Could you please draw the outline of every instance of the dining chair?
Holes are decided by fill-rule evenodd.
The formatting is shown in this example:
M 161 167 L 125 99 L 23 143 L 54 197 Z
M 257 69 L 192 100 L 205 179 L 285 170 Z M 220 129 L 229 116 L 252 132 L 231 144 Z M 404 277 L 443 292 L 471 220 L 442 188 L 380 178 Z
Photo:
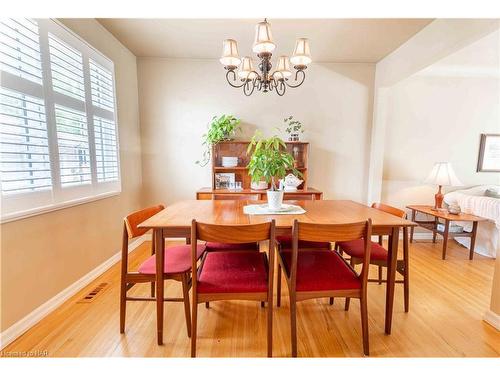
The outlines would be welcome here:
M 409 312 L 409 269 L 408 238 L 408 230 L 405 226 L 403 229 L 403 259 L 397 260 L 396 267 L 396 271 L 403 276 L 403 280 L 396 280 L 396 283 L 404 283 L 404 304 L 405 312 Z M 371 242 L 371 251 L 370 264 L 378 266 L 378 279 L 368 279 L 368 282 L 377 282 L 380 284 L 387 281 L 382 279 L 383 268 L 388 266 L 388 252 L 383 246 L 383 236 L 379 236 L 378 242 Z M 352 266 L 362 263 L 364 250 L 363 243 L 359 241 L 340 242 L 335 244 L 335 248 L 341 253 L 345 253 L 350 256 L 350 261 Z M 371 207 L 376 209 L 396 216 L 402 218 L 406 218 L 406 212 L 397 208 L 381 203 L 373 203 Z M 345 311 L 349 309 L 349 299 L 346 299 Z
M 217 193 L 212 196 L 213 200 L 245 200 L 256 201 L 260 200 L 260 194 L 229 194 Z
M 327 250 L 331 250 L 331 242 L 323 242 L 303 241 L 303 240 L 299 242 L 299 249 L 304 250 L 308 249 L 315 250 L 322 249 Z M 277 247 L 282 250 L 292 248 L 292 236 L 282 235 L 276 237 Z M 303 200 L 315 200 L 315 196 L 312 194 L 297 194 L 285 196 L 284 201 Z M 277 277 L 277 306 L 279 307 L 281 304 L 281 276 L 282 272 L 280 264 L 278 262 Z M 333 298 L 330 298 L 330 304 L 333 304 Z
M 250 249 L 258 251 L 259 249 L 258 243 L 230 243 L 210 242 L 206 242 L 206 251 L 210 252 L 215 251 L 240 250 L 248 250 Z M 213 200 L 245 200 L 256 201 L 260 199 L 260 194 L 220 194 L 213 194 Z
M 164 209 L 164 205 L 157 205 L 134 212 L 124 218 L 121 259 L 120 317 L 120 333 L 125 333 L 126 305 L 127 301 L 156 301 L 155 296 L 156 264 L 154 238 L 151 243 L 151 256 L 146 259 L 139 267 L 137 272 L 132 272 L 128 271 L 128 248 L 129 240 L 143 235 L 149 230 L 138 228 L 139 224 L 158 213 Z M 164 301 L 173 302 L 184 302 L 186 324 L 188 337 L 191 337 L 191 324 L 190 313 L 189 290 L 191 286 L 191 245 L 180 245 L 170 247 L 165 249 L 163 280 L 171 279 L 182 282 L 183 298 L 164 298 Z M 127 296 L 127 293 L 135 284 L 151 282 L 151 296 L 147 297 Z M 199 260 L 205 249 L 205 245 L 197 245 L 195 248 L 195 255 Z
M 292 356 L 297 357 L 297 337 L 296 306 L 297 302 L 309 299 L 314 299 L 326 297 L 340 297 L 359 298 L 360 302 L 363 349 L 364 355 L 369 355 L 368 318 L 367 303 L 367 283 L 370 258 L 370 239 L 372 231 L 371 219 L 362 222 L 346 224 L 323 224 L 305 223 L 294 220 L 292 235 L 292 249 L 278 250 L 278 260 L 283 269 L 289 292 L 290 304 L 291 336 Z M 344 259 L 338 252 L 334 251 L 315 250 L 301 251 L 299 246 L 300 240 L 315 241 L 327 241 L 331 242 L 357 240 L 363 241 L 365 250 L 363 260 L 363 268 L 359 274 Z
M 272 316 L 273 280 L 275 241 L 275 220 L 265 223 L 249 225 L 221 225 L 200 223 L 193 220 L 191 230 L 193 285 L 191 356 L 196 357 L 197 329 L 197 312 L 199 303 L 224 300 L 239 300 L 268 301 L 267 322 L 267 356 L 272 357 Z M 206 252 L 198 266 L 197 251 L 197 241 L 220 242 L 234 242 L 239 243 L 265 241 L 269 241 L 269 258 L 265 252 L 245 251 L 230 251 Z
M 332 245 L 328 242 L 301 241 L 299 245 L 299 249 L 305 249 L 309 248 L 312 249 L 316 249 L 321 248 L 330 250 Z M 291 249 L 292 245 L 292 236 L 286 236 L 277 236 L 276 240 L 277 240 L 278 247 L 281 247 L 281 249 Z M 297 194 L 293 195 L 286 195 L 283 201 L 304 200 L 315 200 L 314 194 Z

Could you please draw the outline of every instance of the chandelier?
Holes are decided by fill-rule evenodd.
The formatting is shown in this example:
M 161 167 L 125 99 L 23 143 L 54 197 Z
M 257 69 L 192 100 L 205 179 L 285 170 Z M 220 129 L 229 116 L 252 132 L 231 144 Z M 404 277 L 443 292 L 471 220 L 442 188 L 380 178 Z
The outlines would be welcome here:
M 226 80 L 232 87 L 239 88 L 243 88 L 244 95 L 249 96 L 256 90 L 264 92 L 274 91 L 280 96 L 284 95 L 287 87 L 294 88 L 299 87 L 305 80 L 305 70 L 311 61 L 310 51 L 308 39 L 304 38 L 297 39 L 293 54 L 290 59 L 288 56 L 279 56 L 276 69 L 271 73 L 272 66 L 271 61 L 272 53 L 276 47 L 272 40 L 270 24 L 265 20 L 257 24 L 253 49 L 260 61 L 258 66 L 259 71 L 255 70 L 253 61 L 250 56 L 246 56 L 240 59 L 238 52 L 237 41 L 233 39 L 227 39 L 223 41 L 223 51 L 220 61 L 224 66 L 226 70 Z M 293 73 L 290 68 L 290 61 L 295 69 L 294 81 L 289 81 Z

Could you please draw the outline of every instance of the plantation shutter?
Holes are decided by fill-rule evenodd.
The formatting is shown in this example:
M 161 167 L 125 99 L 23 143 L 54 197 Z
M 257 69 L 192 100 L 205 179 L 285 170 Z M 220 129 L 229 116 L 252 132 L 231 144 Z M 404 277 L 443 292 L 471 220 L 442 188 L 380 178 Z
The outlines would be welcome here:
M 44 102 L 40 99 L 10 90 L 0 88 L 0 126 L 1 142 L 0 160 L 1 166 L 2 194 L 9 194 L 47 189 L 52 187 L 47 128 Z
M 2 19 L 0 22 L 0 34 L 1 38 L 0 49 L 0 69 L 13 75 L 33 82 L 42 85 L 42 73 L 38 26 L 34 21 L 26 19 Z
M 96 156 L 97 178 L 97 182 L 106 182 L 117 181 L 119 177 L 118 148 L 116 129 L 116 125 L 113 119 L 115 104 L 113 78 L 112 72 L 107 69 L 92 59 L 89 60 L 92 104 L 96 114 L 93 119 L 94 125 L 95 148 Z
M 49 19 L 0 19 L 0 170 L 1 220 L 5 221 L 117 194 L 121 191 L 119 145 L 117 128 L 114 67 L 114 63 L 56 21 Z
M 85 101 L 84 79 L 82 54 L 67 44 L 61 41 L 51 34 L 49 34 L 50 63 L 52 78 L 52 88 L 56 91 L 82 101 Z

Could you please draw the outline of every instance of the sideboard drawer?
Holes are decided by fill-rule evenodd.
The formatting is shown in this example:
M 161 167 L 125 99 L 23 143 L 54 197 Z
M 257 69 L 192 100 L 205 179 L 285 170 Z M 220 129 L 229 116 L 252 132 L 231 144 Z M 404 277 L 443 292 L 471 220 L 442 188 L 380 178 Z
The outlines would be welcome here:
M 245 189 L 237 191 L 233 190 L 218 190 L 207 188 L 203 188 L 196 192 L 196 200 L 210 200 L 213 198 L 213 194 L 218 193 L 227 195 L 232 194 L 236 195 L 241 194 L 260 194 L 260 200 L 267 201 L 267 195 L 265 190 L 258 190 Z M 317 190 L 313 188 L 310 188 L 306 190 L 299 190 L 296 192 L 285 192 L 284 196 L 284 200 L 318 200 L 322 199 L 322 192 Z

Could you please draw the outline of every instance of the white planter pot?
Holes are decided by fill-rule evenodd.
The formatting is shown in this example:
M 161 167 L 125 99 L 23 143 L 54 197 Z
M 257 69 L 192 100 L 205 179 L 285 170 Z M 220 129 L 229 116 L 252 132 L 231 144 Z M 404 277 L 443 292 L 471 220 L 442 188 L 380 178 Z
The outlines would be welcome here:
M 268 205 L 269 209 L 273 210 L 277 210 L 281 208 L 283 200 L 284 192 L 281 190 L 274 191 L 268 190 L 267 193 L 267 197 Z

